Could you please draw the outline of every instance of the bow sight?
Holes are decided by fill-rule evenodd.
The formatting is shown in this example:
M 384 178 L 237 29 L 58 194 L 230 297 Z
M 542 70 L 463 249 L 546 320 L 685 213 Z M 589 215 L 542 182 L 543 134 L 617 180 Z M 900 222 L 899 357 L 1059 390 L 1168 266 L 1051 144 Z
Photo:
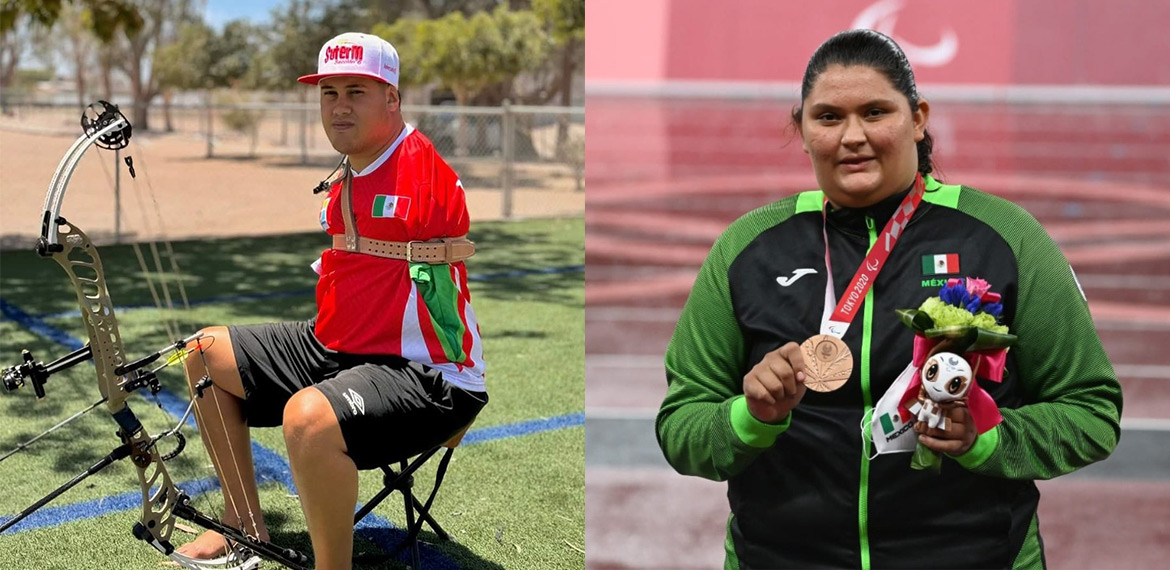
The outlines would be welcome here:
M 22 363 L 5 369 L 3 373 L 3 384 L 6 391 L 15 391 L 24 385 L 26 377 L 30 380 L 38 399 L 45 397 L 44 385 L 47 381 L 50 375 L 92 358 L 91 349 L 87 346 L 46 365 L 42 362 L 37 362 L 27 349 L 22 350 Z

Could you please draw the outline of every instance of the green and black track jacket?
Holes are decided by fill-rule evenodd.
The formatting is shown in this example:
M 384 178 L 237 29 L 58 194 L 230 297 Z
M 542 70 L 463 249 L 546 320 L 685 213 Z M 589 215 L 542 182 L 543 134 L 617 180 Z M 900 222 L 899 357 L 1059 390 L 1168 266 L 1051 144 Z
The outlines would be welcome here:
M 762 424 L 749 414 L 741 387 L 744 375 L 768 352 L 818 333 L 824 304 L 825 273 L 821 191 L 803 192 L 751 212 L 734 222 L 713 246 L 700 271 L 670 343 L 665 360 L 669 389 L 656 420 L 657 438 L 668 461 L 679 473 L 727 481 L 731 509 L 726 542 L 726 568 L 897 567 L 1040 568 L 1044 563 L 1036 513 L 1039 496 L 1034 480 L 1056 477 L 1109 456 L 1120 438 L 1121 389 L 1094 328 L 1085 298 L 1065 257 L 1031 214 L 1007 201 L 966 187 L 943 185 L 927 176 L 926 194 L 844 338 L 855 358 L 850 381 L 832 393 L 809 392 L 781 425 Z M 1003 296 L 1003 321 L 1019 339 L 1009 352 L 1003 384 L 978 380 L 1000 407 L 1004 422 L 978 437 L 969 453 L 944 460 L 941 474 L 910 469 L 910 453 L 888 454 L 869 460 L 872 444 L 862 442 L 860 422 L 912 358 L 912 332 L 898 321 L 895 309 L 916 308 L 952 277 L 981 277 Z M 868 208 L 829 210 L 827 224 L 835 290 L 842 293 L 905 192 Z M 958 264 L 957 272 L 935 273 L 939 255 Z

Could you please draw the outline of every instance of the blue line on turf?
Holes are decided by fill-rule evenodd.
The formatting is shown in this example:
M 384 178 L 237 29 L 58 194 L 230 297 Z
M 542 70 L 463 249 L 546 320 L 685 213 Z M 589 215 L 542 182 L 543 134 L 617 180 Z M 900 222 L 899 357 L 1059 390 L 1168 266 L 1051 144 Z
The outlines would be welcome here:
M 6 535 L 59 525 L 80 520 L 94 518 L 116 512 L 142 508 L 142 491 L 134 491 L 61 506 L 46 506 L 28 516 L 22 521 L 6 531 Z M 197 480 L 184 482 L 181 486 L 192 497 L 218 488 L 218 483 L 215 478 L 205 478 Z M 0 522 L 11 520 L 13 516 L 0 517 Z
M 41 318 L 35 317 L 0 297 L 0 313 L 27 329 L 41 336 L 63 345 L 71 351 L 81 348 L 85 344 L 61 330 L 47 323 Z M 64 314 L 79 314 L 78 310 Z
M 12 533 L 27 531 L 93 517 L 141 506 L 141 492 L 135 491 L 94 500 L 57 507 L 47 507 L 35 513 L 8 531 Z M 462 441 L 462 447 L 495 440 L 584 425 L 585 415 L 582 411 L 552 417 L 518 422 L 471 430 Z M 252 447 L 257 481 L 262 484 L 269 481 L 281 484 L 293 494 L 297 493 L 291 474 L 291 469 L 282 456 L 253 441 Z M 218 483 L 212 478 L 176 483 L 176 486 L 188 493 L 193 498 L 203 493 L 218 489 Z M 167 412 L 176 417 L 180 417 L 187 407 L 179 398 L 163 390 L 159 395 Z M 13 517 L 0 517 L 0 523 Z M 373 526 L 386 526 L 380 522 Z
M 502 425 L 487 427 L 469 431 L 462 441 L 462 445 L 470 445 L 493 440 L 526 435 L 546 431 L 584 425 L 585 421 L 585 412 L 576 412 L 548 418 L 543 418 Z
M 43 508 L 8 530 L 10 534 L 58 525 L 141 507 L 141 492 L 129 492 L 65 506 Z M 468 445 L 499 439 L 526 435 L 546 431 L 584 425 L 585 413 L 579 412 L 557 416 L 477 429 L 468 432 L 461 444 Z M 0 313 L 29 330 L 73 350 L 85 346 L 82 341 L 45 322 L 45 317 L 32 316 L 15 305 L 0 299 Z M 257 482 L 273 481 L 282 484 L 293 494 L 297 493 L 288 464 L 279 454 L 253 442 L 253 453 Z M 406 535 L 388 520 L 371 513 L 354 529 L 363 537 L 373 542 L 387 552 L 392 552 Z M 514 271 L 472 276 L 468 280 L 483 281 L 500 278 L 518 277 L 530 274 L 547 274 L 584 270 L 584 265 L 531 271 Z M 425 544 L 419 549 L 425 566 L 442 570 L 459 568 L 458 564 Z M 161 390 L 157 396 L 162 408 L 173 417 L 180 418 L 186 411 L 187 403 L 169 390 Z M 213 477 L 175 484 L 193 498 L 218 488 L 218 483 Z M 407 561 L 409 553 L 401 552 L 397 559 Z M 195 429 L 194 418 L 188 418 L 187 425 Z M 14 515 L 0 517 L 0 523 L 11 519 Z

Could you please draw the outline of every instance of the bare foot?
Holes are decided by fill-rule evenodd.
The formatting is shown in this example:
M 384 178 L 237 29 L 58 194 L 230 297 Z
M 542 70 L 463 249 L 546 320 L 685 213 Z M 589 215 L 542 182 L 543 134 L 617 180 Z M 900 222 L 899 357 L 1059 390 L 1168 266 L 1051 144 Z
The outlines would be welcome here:
M 215 531 L 207 530 L 193 541 L 183 545 L 176 549 L 176 553 L 189 557 L 202 560 L 207 560 L 217 558 L 225 555 L 228 550 L 226 541 L 222 535 Z

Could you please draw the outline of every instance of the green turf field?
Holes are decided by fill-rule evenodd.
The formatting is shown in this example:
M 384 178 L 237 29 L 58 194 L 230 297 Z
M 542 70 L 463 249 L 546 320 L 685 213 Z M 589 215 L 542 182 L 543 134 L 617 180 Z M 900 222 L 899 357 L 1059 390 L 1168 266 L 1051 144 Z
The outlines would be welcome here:
M 429 568 L 581 568 L 584 564 L 584 394 L 583 359 L 584 219 L 578 218 L 475 224 L 471 236 L 481 251 L 467 263 L 475 306 L 484 340 L 490 402 L 472 428 L 482 439 L 458 448 L 432 512 L 457 542 L 435 544 L 424 556 Z M 308 266 L 326 245 L 323 233 L 173 243 L 191 309 L 159 312 L 154 305 L 133 249 L 125 245 L 100 248 L 128 357 L 138 358 L 171 342 L 162 323 L 172 319 L 185 335 L 209 325 L 304 319 L 313 315 L 315 275 Z M 141 510 L 136 470 L 125 460 L 93 476 L 44 507 L 52 515 L 30 530 L 13 529 L 0 535 L 0 570 L 83 568 L 156 569 L 166 559 L 129 533 Z M 29 348 L 38 360 L 48 362 L 70 351 L 61 339 L 49 338 L 53 329 L 84 343 L 85 334 L 71 286 L 58 264 L 25 251 L 0 252 L 0 368 L 19 363 L 21 348 Z M 0 521 L 9 518 L 95 462 L 117 445 L 116 426 L 103 406 L 88 415 L 0 463 Z M 86 362 L 49 379 L 46 398 L 37 401 L 30 386 L 13 393 L 0 392 L 0 455 L 99 398 L 93 366 Z M 298 501 L 280 480 L 287 461 L 280 428 L 253 429 L 254 442 L 275 454 L 267 468 L 259 470 L 261 503 L 273 541 L 308 552 L 309 540 Z M 166 465 L 178 485 L 215 476 L 196 432 L 187 428 L 187 451 Z M 360 556 L 380 554 L 401 535 L 383 523 L 359 532 L 354 551 Z M 148 398 L 136 394 L 129 403 L 151 434 L 161 432 L 178 421 Z M 400 495 L 394 494 L 374 512 L 381 520 L 404 526 Z M 222 509 L 222 495 L 213 490 L 195 498 L 196 508 L 215 517 Z M 180 366 L 160 372 L 165 389 L 176 394 L 187 393 Z M 380 472 L 362 472 L 360 498 L 370 497 L 380 488 Z M 416 491 L 424 499 L 436 460 L 416 478 Z M 562 268 L 552 273 L 505 274 L 505 272 Z M 397 561 L 361 567 L 403 568 Z M 176 544 L 193 537 L 176 531 Z M 170 295 L 179 302 L 171 275 Z

